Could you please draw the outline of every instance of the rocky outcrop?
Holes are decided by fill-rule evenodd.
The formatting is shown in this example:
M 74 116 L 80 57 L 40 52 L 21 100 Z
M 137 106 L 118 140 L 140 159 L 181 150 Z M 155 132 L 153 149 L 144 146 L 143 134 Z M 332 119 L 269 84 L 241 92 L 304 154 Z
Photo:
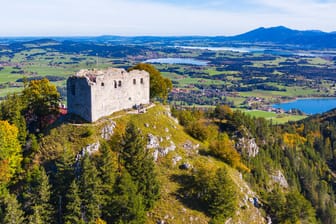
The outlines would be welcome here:
M 256 143 L 254 138 L 246 138 L 242 137 L 237 140 L 235 145 L 236 149 L 242 153 L 246 153 L 249 157 L 255 157 L 259 152 L 259 148 L 257 144 Z
M 109 140 L 114 133 L 114 130 L 116 126 L 116 122 L 112 121 L 114 120 L 109 120 L 109 124 L 105 125 L 102 129 L 101 132 L 101 138 L 106 139 L 104 140 Z
M 76 156 L 76 161 L 79 161 L 83 156 L 87 154 L 90 155 L 94 153 L 99 151 L 100 146 L 100 142 L 99 141 L 88 145 L 87 145 L 81 149 L 81 150 Z
M 175 156 L 174 158 L 173 156 L 172 163 L 174 166 L 177 165 L 178 162 L 182 160 L 182 157 L 180 156 Z
M 168 141 L 169 140 L 170 145 L 166 147 L 164 147 L 160 146 L 160 143 L 164 141 L 164 139 L 163 137 L 159 137 L 155 136 L 154 135 L 149 133 L 148 135 L 147 148 L 148 149 L 155 149 L 153 153 L 153 157 L 154 161 L 157 161 L 159 157 L 164 157 L 168 155 L 168 153 L 176 150 L 176 146 L 174 142 L 172 141 L 171 141 L 169 136 L 168 135 L 165 139 Z
M 100 146 L 100 142 L 95 142 L 97 143 L 90 144 L 86 146 L 83 149 L 82 147 L 82 151 L 81 151 L 83 155 L 85 154 L 89 154 L 89 155 L 93 154 L 93 153 L 98 151 Z
M 190 140 L 188 140 L 183 144 L 183 148 L 186 150 L 195 150 L 199 148 L 199 144 L 194 145 Z
M 158 147 L 153 153 L 154 161 L 157 161 L 159 157 L 163 157 L 167 156 L 169 152 L 175 151 L 176 147 L 177 146 L 173 143 L 175 142 L 170 141 L 170 146 L 166 147 Z
M 160 146 L 158 137 L 154 136 L 154 135 L 149 133 L 148 135 L 147 148 L 149 149 L 158 148 Z
M 285 177 L 281 171 L 279 170 L 278 170 L 272 175 L 271 176 L 272 180 L 276 183 L 277 183 L 281 186 L 285 188 L 289 188 L 287 187 L 289 186 L 287 181 Z

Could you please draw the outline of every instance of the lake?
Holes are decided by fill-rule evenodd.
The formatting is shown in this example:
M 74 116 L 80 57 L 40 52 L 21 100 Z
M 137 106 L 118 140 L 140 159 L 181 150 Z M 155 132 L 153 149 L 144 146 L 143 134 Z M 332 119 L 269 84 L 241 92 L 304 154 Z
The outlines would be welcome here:
M 169 64 L 177 64 L 194 65 L 201 66 L 205 66 L 209 63 L 207 61 L 203 61 L 190 58 L 159 58 L 155 59 L 150 59 L 145 61 L 145 63 L 152 63 Z
M 272 107 L 276 108 L 280 108 L 286 111 L 288 111 L 291 109 L 298 109 L 302 111 L 307 114 L 313 114 L 322 113 L 330 110 L 336 108 L 336 98 L 303 98 L 305 99 L 300 99 L 293 101 L 276 104 L 272 105 Z
M 322 57 L 327 56 L 332 57 L 336 56 L 336 51 L 307 51 L 287 50 L 279 48 L 270 47 L 266 48 L 258 47 L 220 47 L 198 46 L 174 46 L 176 47 L 186 49 L 197 49 L 201 50 L 218 51 L 229 51 L 243 53 L 256 53 L 267 54 L 276 55 L 289 56 L 294 55 L 302 57 Z
M 184 46 L 178 46 L 178 47 L 186 49 L 198 49 L 202 50 L 217 51 L 229 51 L 243 53 L 262 53 L 266 50 L 264 48 L 260 48 L 244 47 L 202 47 Z

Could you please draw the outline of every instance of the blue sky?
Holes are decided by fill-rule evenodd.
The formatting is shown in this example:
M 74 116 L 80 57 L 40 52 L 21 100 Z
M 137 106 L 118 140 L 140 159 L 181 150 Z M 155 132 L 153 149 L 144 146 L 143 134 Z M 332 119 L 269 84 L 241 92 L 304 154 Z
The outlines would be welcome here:
M 261 26 L 268 27 L 282 25 L 295 29 L 318 29 L 326 31 L 336 31 L 336 0 L 210 0 L 206 1 L 198 0 L 10 0 L 1 3 L 0 24 L 0 36 L 26 36 L 95 35 L 159 35 L 163 36 L 178 35 L 230 35 L 242 33 Z

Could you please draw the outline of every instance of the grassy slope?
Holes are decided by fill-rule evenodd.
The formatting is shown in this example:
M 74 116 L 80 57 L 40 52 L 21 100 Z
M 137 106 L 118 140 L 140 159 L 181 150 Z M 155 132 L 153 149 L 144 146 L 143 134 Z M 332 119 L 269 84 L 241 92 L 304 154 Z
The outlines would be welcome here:
M 88 144 L 92 144 L 100 139 L 100 130 L 113 119 L 117 124 L 117 128 L 125 126 L 130 119 L 139 127 L 145 136 L 150 133 L 163 139 L 160 143 L 161 147 L 169 146 L 171 139 L 176 146 L 176 150 L 171 152 L 167 156 L 160 158 L 157 162 L 157 170 L 161 186 L 161 198 L 155 205 L 152 211 L 148 214 L 146 223 L 151 224 L 157 223 L 159 220 L 163 220 L 167 223 L 208 223 L 210 219 L 202 210 L 200 205 L 190 199 L 184 198 L 179 190 L 183 187 L 183 178 L 191 174 L 192 170 L 182 170 L 178 168 L 179 164 L 187 162 L 194 167 L 203 166 L 220 167 L 224 166 L 228 167 L 229 173 L 236 184 L 239 192 L 239 203 L 241 207 L 238 211 L 236 215 L 230 223 L 263 223 L 263 218 L 259 211 L 247 199 L 255 195 L 244 181 L 240 177 L 239 172 L 214 158 L 207 156 L 200 155 L 197 150 L 187 150 L 182 146 L 186 141 L 190 141 L 193 145 L 200 144 L 199 150 L 204 147 L 201 143 L 195 140 L 185 133 L 182 126 L 178 125 L 169 115 L 169 111 L 165 106 L 158 105 L 148 110 L 148 112 L 143 114 L 127 114 L 124 112 L 117 113 L 108 118 L 104 118 L 94 124 L 72 125 L 74 124 L 63 124 L 51 130 L 48 136 L 44 138 L 42 150 L 42 156 L 52 158 L 62 151 L 64 147 L 72 148 L 76 152 Z M 181 156 L 182 160 L 175 165 L 171 162 L 174 156 Z M 94 134 L 86 136 L 88 129 Z M 56 153 L 50 154 L 51 150 Z

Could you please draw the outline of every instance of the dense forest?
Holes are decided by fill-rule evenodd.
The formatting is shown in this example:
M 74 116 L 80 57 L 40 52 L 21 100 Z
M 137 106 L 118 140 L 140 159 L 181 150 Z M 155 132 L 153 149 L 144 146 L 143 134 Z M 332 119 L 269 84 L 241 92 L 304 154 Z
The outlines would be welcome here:
M 262 206 L 271 217 L 273 223 L 335 223 L 336 218 L 335 201 L 335 163 L 336 155 L 334 150 L 336 142 L 335 133 L 336 111 L 331 111 L 321 115 L 316 115 L 299 122 L 280 125 L 274 125 L 269 121 L 262 118 L 253 118 L 239 111 L 232 111 L 229 106 L 217 106 L 214 110 L 180 109 L 173 112 L 179 119 L 180 123 L 184 125 L 187 133 L 202 141 L 209 141 L 209 146 L 206 153 L 221 159 L 244 173 L 244 177 L 260 195 L 262 199 Z

